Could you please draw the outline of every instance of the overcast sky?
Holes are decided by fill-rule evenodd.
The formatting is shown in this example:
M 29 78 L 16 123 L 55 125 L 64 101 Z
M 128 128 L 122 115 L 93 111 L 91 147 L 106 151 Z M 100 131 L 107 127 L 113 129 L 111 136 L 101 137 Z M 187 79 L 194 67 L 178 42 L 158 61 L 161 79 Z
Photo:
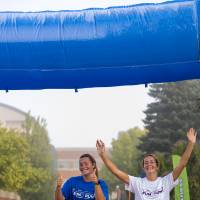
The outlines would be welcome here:
M 102 138 L 109 147 L 113 137 L 116 138 L 119 131 L 123 131 L 136 126 L 143 128 L 142 120 L 145 117 L 143 112 L 146 108 L 147 104 L 153 100 L 147 95 L 148 89 L 141 85 L 139 86 L 129 86 L 106 88 L 100 88 L 82 89 L 77 93 L 72 90 L 49 90 L 27 91 L 10 91 L 7 93 L 4 91 L 0 91 L 0 102 L 2 102 L 16 107 L 26 112 L 31 111 L 33 116 L 40 116 L 47 120 L 47 128 L 49 132 L 49 136 L 52 144 L 57 147 L 94 147 L 96 139 Z M 18 0 L 0 0 L 0 11 L 32 11 L 55 10 L 63 10 L 82 9 L 94 7 L 105 7 L 134 4 L 148 2 L 161 2 L 161 0 L 106 0 Z
M 46 119 L 48 125 L 47 127 L 52 144 L 57 147 L 93 147 L 97 138 L 101 138 L 110 146 L 112 138 L 117 138 L 117 132 L 137 126 L 143 128 L 142 120 L 145 117 L 143 112 L 146 108 L 146 105 L 153 100 L 147 95 L 148 88 L 145 88 L 143 84 L 139 86 L 130 86 L 102 88 L 81 89 L 77 94 L 74 90 L 49 90 L 27 91 L 10 91 L 7 93 L 4 91 L 0 91 L 0 102 L 2 102 L 16 107 L 26 112 L 31 111 L 32 116 L 40 116 Z

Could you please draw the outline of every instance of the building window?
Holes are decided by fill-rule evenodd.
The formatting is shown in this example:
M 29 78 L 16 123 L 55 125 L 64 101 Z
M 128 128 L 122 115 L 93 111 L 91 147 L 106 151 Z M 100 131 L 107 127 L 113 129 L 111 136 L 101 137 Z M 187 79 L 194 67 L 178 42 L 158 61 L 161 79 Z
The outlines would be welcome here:
M 58 169 L 59 170 L 66 170 L 70 171 L 79 170 L 79 164 L 77 160 L 76 158 L 76 160 L 70 159 L 58 159 L 57 163 Z
M 15 120 L 16 121 L 12 120 L 14 121 L 8 120 L 10 121 L 6 121 L 5 123 L 8 128 L 13 129 L 21 129 L 22 127 L 22 125 L 23 121 L 19 121 Z

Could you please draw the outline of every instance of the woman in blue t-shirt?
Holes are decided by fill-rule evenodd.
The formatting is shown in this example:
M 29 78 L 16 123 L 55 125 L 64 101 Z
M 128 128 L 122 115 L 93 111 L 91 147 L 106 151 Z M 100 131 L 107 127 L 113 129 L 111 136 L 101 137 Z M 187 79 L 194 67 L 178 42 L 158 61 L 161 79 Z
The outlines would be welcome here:
M 79 168 L 82 176 L 78 176 L 72 177 L 63 183 L 62 178 L 63 177 L 58 177 L 57 185 L 55 195 L 55 199 L 58 200 L 89 200 L 108 200 L 108 188 L 106 184 L 103 180 L 98 178 L 98 170 L 97 168 L 95 159 L 89 154 L 82 154 L 84 155 L 80 156 L 79 163 Z

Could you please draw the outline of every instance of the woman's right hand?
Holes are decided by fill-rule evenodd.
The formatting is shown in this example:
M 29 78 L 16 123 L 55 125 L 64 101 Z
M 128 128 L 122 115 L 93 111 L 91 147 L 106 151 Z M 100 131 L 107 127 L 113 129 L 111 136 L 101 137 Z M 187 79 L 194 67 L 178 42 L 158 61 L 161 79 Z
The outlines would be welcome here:
M 105 145 L 102 140 L 97 140 L 96 143 L 96 147 L 99 155 L 108 169 L 117 177 L 122 181 L 127 184 L 129 184 L 129 176 L 127 174 L 120 170 L 118 168 L 109 158 L 106 154 Z
M 96 146 L 98 154 L 101 156 L 105 153 L 105 145 L 102 140 L 97 140 L 96 142 Z
M 63 183 L 63 179 L 61 175 L 59 173 L 57 181 L 57 188 L 61 188 Z

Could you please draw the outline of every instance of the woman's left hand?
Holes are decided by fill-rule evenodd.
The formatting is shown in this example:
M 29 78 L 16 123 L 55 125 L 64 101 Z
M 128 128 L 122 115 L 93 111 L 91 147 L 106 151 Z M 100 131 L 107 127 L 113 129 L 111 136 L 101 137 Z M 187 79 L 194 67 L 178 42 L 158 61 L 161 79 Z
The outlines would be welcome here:
M 98 177 L 96 175 L 96 169 L 94 169 L 93 173 L 90 175 L 91 181 L 95 183 L 96 184 L 98 184 Z
M 196 142 L 196 139 L 197 133 L 195 129 L 194 128 L 190 128 L 188 132 L 187 131 L 187 135 L 188 141 L 192 143 L 193 144 L 197 143 Z

